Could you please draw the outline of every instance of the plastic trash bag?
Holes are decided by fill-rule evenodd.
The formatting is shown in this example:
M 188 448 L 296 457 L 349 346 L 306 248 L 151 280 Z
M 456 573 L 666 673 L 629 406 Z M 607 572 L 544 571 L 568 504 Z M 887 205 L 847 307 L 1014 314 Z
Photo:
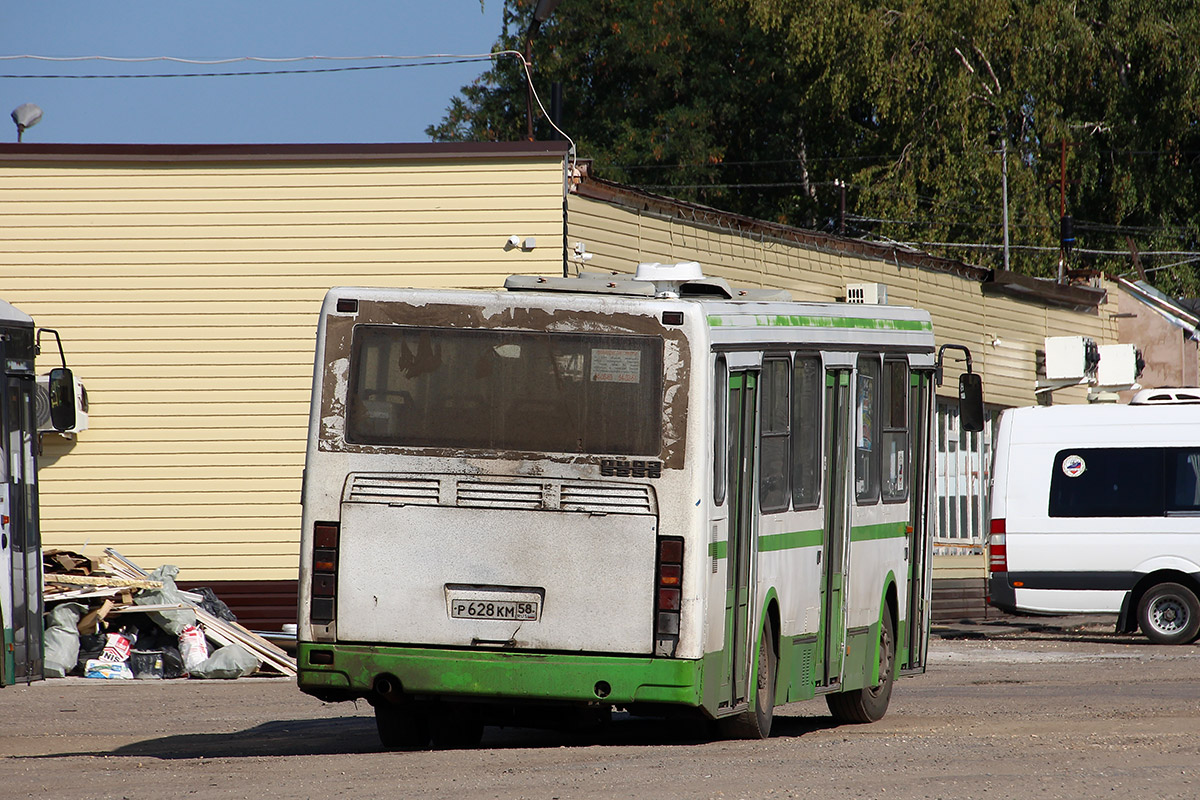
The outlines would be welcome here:
M 194 625 L 189 625 L 179 634 L 178 645 L 182 660 L 184 670 L 189 673 L 193 671 L 209 658 L 209 652 L 206 639 L 201 629 Z
M 204 679 L 233 679 L 248 675 L 258 670 L 261 665 L 261 661 L 247 650 L 239 645 L 231 644 L 217 650 L 206 660 L 197 667 L 190 670 L 190 677 Z
M 44 674 L 47 678 L 64 677 L 76 667 L 80 648 L 80 638 L 77 628 L 80 619 L 87 611 L 87 607 L 80 603 L 68 602 L 57 605 L 49 612 L 47 626 L 44 635 Z
M 114 663 L 100 659 L 91 659 L 86 664 L 84 678 L 117 679 L 123 679 L 134 680 L 134 674 L 126 661 Z
M 179 571 L 178 567 L 164 564 L 149 574 L 149 579 L 163 582 L 163 588 L 143 590 L 134 599 L 135 605 L 180 604 L 189 605 L 180 594 L 173 580 Z M 195 625 L 197 620 L 195 612 L 190 606 L 186 608 L 144 612 L 147 616 L 162 629 L 178 637 L 186 627 Z

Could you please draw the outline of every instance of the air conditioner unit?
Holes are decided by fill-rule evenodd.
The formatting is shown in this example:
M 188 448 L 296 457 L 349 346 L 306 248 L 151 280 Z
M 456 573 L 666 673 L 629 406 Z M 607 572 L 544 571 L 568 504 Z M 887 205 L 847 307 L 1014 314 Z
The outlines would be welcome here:
M 1099 346 L 1100 361 L 1097 368 L 1096 383 L 1100 386 L 1134 386 L 1140 374 L 1139 362 L 1141 355 L 1134 344 L 1115 344 Z
M 1101 360 L 1099 348 L 1092 338 L 1080 336 L 1045 337 L 1045 362 L 1046 378 L 1050 380 L 1081 380 L 1095 377 L 1097 368 Z
M 879 283 L 847 283 L 846 288 L 846 302 L 857 304 L 887 304 L 887 288 L 885 284 Z
M 39 433 L 77 433 L 88 429 L 88 405 L 87 392 L 82 382 L 78 377 L 74 377 L 76 422 L 75 426 L 67 430 L 57 431 L 51 423 L 49 392 L 49 374 L 36 376 L 35 410 L 37 417 L 37 428 Z

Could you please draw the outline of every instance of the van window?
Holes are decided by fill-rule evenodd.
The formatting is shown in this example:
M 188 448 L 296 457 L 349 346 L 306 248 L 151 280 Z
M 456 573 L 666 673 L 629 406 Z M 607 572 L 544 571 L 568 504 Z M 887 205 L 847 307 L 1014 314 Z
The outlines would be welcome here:
M 1050 517 L 1115 517 L 1160 516 L 1164 515 L 1164 448 L 1078 448 L 1058 451 L 1051 466 L 1052 471 L 1049 510 Z
M 1167 485 L 1169 490 L 1167 506 L 1168 511 L 1179 512 L 1200 512 L 1200 450 L 1192 449 L 1174 449 L 1169 452 L 1168 461 L 1169 476 Z

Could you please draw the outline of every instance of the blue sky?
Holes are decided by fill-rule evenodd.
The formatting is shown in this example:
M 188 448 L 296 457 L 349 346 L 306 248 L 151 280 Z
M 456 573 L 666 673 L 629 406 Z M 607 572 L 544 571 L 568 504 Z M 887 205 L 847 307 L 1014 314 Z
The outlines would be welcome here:
M 440 121 L 452 96 L 486 69 L 486 62 L 300 75 L 114 79 L 64 79 L 0 78 L 0 141 L 15 141 L 16 130 L 6 116 L 19 105 L 30 101 L 44 109 L 43 121 L 26 132 L 24 141 L 48 143 L 232 143 L 425 142 L 424 127 Z M 0 55 L 218 58 L 261 57 L 462 54 L 488 53 L 500 34 L 503 0 L 447 0 L 351 0 L 339 2 L 261 0 L 189 2 L 158 0 L 8 2 L 0 13 Z M 137 64 L 90 62 L 56 63 L 24 59 L 0 61 L 0 75 L 130 74 L 287 69 L 289 65 L 246 63 L 204 68 L 164 62 Z M 323 68 L 390 63 L 392 62 L 299 62 L 290 68 Z

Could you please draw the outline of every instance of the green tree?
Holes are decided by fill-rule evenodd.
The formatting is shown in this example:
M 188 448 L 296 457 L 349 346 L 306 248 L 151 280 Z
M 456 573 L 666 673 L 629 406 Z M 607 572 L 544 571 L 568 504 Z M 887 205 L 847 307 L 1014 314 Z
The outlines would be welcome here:
M 1131 0 L 973 0 L 910 0 L 893 8 L 866 0 L 635 0 L 562 4 L 534 41 L 534 78 L 539 89 L 561 80 L 567 100 L 563 125 L 603 176 L 756 217 L 829 228 L 837 209 L 836 178 L 849 184 L 850 233 L 918 244 L 924 249 L 991 266 L 1001 265 L 1001 146 L 1007 146 L 1013 268 L 1032 274 L 1054 275 L 1058 261 L 1060 143 L 1066 141 L 1066 211 L 1076 219 L 1077 249 L 1069 265 L 1127 272 L 1129 240 L 1141 250 L 1190 252 L 1200 249 L 1200 47 L 1200 7 Z M 434 139 L 518 139 L 524 134 L 524 78 L 515 59 L 502 61 L 453 101 L 443 124 L 427 129 Z M 1145 259 L 1157 286 L 1177 294 L 1200 291 L 1196 267 L 1181 255 Z M 500 46 L 519 49 L 530 10 L 528 3 L 508 0 Z M 539 122 L 537 136 L 548 137 L 551 129 Z
M 562 4 L 533 40 L 533 77 L 545 104 L 552 82 L 562 82 L 564 98 L 562 127 L 577 144 L 579 155 L 594 161 L 598 175 L 767 219 L 791 220 L 811 199 L 799 110 L 790 100 L 792 79 L 783 57 L 784 35 L 753 24 L 742 6 L 719 8 L 712 3 L 692 0 L 599 0 Z M 436 141 L 522 139 L 525 135 L 525 80 L 517 58 L 504 58 L 452 100 L 444 121 L 426 131 Z M 528 1 L 508 0 L 504 10 L 504 31 L 494 50 L 522 50 L 530 12 Z M 536 138 L 550 138 L 554 131 L 539 113 L 535 125 Z
M 1193 46 L 1200 31 L 1200 11 L 1191 6 L 1166 7 L 1136 0 L 1108 2 L 1037 2 L 1033 0 L 980 0 L 967 4 L 942 0 L 914 0 L 894 9 L 861 0 L 752 0 L 757 21 L 771 29 L 787 33 L 790 57 L 818 77 L 804 89 L 804 101 L 837 130 L 847 123 L 854 132 L 844 152 L 868 159 L 848 179 L 857 189 L 854 205 L 863 217 L 894 221 L 868 223 L 873 233 L 906 241 L 994 243 L 1000 241 L 1000 161 L 996 151 L 1004 141 L 1010 150 L 1009 189 L 1013 241 L 1024 246 L 1058 246 L 1060 142 L 1067 141 L 1067 212 L 1075 217 L 1080 250 L 1126 250 L 1129 236 L 1143 249 L 1194 251 L 1199 227 L 1195 160 L 1200 154 L 1197 102 L 1200 97 L 1200 51 Z M 1053 252 L 1017 251 L 1013 263 L 1029 274 L 1054 274 L 1057 258 Z M 1196 291 L 1195 269 L 1183 265 L 1160 272 L 1158 280 L 1175 291 Z M 1128 258 L 1085 253 L 1072 264 L 1124 271 Z M 972 260 L 997 265 L 997 251 L 975 251 Z

